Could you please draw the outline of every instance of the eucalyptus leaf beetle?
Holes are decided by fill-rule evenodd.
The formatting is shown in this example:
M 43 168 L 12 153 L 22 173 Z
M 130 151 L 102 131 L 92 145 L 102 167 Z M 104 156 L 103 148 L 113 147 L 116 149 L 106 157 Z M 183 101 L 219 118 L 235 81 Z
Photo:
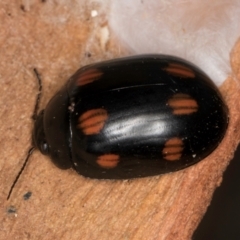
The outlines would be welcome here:
M 224 136 L 228 125 L 228 110 L 217 88 L 203 71 L 194 65 L 186 61 L 176 57 L 161 55 L 141 55 L 102 62 L 86 66 L 78 70 L 56 94 L 50 101 L 45 109 L 40 112 L 35 122 L 33 134 L 33 144 L 44 154 L 49 155 L 54 164 L 61 169 L 72 168 L 85 177 L 101 179 L 126 179 L 151 176 L 179 170 L 194 164 L 205 158 L 217 148 Z

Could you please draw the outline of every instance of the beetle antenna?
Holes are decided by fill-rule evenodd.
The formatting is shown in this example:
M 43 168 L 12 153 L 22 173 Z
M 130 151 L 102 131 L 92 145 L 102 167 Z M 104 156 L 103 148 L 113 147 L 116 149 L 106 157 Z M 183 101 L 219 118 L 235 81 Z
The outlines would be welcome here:
M 39 105 L 42 94 L 42 81 L 40 75 L 35 67 L 33 70 L 35 74 L 38 81 L 38 93 L 36 99 L 36 100 L 32 117 L 33 120 L 35 121 L 37 117 L 37 114 L 39 109 Z M 15 179 L 10 189 L 9 193 L 7 197 L 7 199 L 8 201 L 14 188 L 16 184 L 23 171 L 24 170 L 29 159 L 35 149 L 36 148 L 32 146 L 28 151 L 27 155 L 25 159 L 24 163 Z
M 25 159 L 23 166 L 22 165 L 21 169 L 15 179 L 11 187 L 8 195 L 7 199 L 8 201 L 10 197 L 14 187 L 15 187 L 16 184 L 20 176 L 25 168 L 27 163 L 29 159 L 29 158 L 35 149 L 35 147 L 31 147 L 28 152 L 27 157 Z
M 36 120 L 39 107 L 40 100 L 42 95 L 42 81 L 40 75 L 35 67 L 33 70 L 35 74 L 38 81 L 39 88 L 38 89 L 38 93 L 36 99 L 36 101 L 33 113 L 32 118 L 34 121 Z

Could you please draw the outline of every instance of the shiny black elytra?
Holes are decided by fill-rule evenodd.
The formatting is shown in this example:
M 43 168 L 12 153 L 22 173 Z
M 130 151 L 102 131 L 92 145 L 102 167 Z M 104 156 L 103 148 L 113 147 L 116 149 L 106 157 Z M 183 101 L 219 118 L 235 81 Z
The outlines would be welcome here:
M 34 145 L 44 154 L 49 155 L 54 164 L 61 169 L 73 168 L 80 174 L 86 177 L 104 179 L 125 179 L 150 176 L 180 170 L 198 162 L 214 151 L 224 137 L 228 123 L 228 110 L 218 90 L 209 78 L 198 68 L 192 64 L 176 57 L 157 55 L 142 55 L 93 64 L 79 69 L 50 101 L 45 110 L 40 112 L 35 122 L 33 137 Z

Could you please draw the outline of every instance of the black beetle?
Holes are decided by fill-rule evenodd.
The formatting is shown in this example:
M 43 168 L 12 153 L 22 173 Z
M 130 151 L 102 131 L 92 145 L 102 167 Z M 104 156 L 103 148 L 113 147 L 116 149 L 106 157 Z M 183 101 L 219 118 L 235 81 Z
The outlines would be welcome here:
M 218 90 L 209 78 L 198 68 L 192 64 L 176 57 L 161 55 L 141 55 L 92 64 L 79 69 L 50 101 L 45 109 L 39 113 L 34 125 L 33 138 L 34 146 L 44 154 L 49 155 L 54 164 L 61 169 L 73 168 L 80 174 L 86 177 L 102 179 L 125 179 L 150 176 L 180 170 L 198 162 L 208 156 L 219 145 L 225 134 L 228 123 L 228 110 Z

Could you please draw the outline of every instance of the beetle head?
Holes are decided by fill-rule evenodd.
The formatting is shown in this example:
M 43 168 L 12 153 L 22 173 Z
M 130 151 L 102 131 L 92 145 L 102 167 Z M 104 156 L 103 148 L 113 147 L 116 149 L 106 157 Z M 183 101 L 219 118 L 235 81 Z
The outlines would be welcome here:
M 49 146 L 46 140 L 46 136 L 45 136 L 43 120 L 44 118 L 44 110 L 42 110 L 38 115 L 35 122 L 34 127 L 33 134 L 32 139 L 33 137 L 33 144 L 36 148 L 40 150 L 42 154 L 47 155 L 49 154 Z

